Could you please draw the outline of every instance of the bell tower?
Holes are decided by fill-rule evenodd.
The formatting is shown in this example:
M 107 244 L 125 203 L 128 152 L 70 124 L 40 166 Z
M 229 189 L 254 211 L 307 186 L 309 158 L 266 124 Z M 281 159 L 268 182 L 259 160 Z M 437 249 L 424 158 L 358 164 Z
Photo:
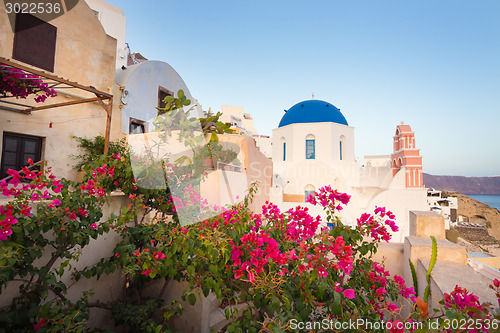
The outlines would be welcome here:
M 423 188 L 422 162 L 422 158 L 419 151 L 416 147 L 414 133 L 409 125 L 405 125 L 403 121 L 397 127 L 393 143 L 393 152 L 391 156 L 391 166 L 394 176 L 403 169 L 406 174 L 405 176 L 406 182 L 406 188 Z

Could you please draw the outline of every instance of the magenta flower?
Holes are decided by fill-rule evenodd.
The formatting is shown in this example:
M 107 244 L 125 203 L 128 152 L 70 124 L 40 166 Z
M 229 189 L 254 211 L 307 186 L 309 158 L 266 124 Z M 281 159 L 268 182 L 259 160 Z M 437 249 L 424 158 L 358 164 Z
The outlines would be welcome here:
M 48 206 L 49 208 L 53 208 L 60 205 L 62 202 L 58 199 L 54 199 Z
M 98 227 L 96 223 L 92 223 L 90 226 L 91 230 L 93 230 L 97 228 Z
M 343 291 L 344 298 L 345 297 L 349 299 L 353 299 L 355 296 L 355 291 L 352 289 L 347 289 Z
M 387 308 L 388 310 L 394 312 L 396 312 L 400 309 L 393 303 L 388 303 Z

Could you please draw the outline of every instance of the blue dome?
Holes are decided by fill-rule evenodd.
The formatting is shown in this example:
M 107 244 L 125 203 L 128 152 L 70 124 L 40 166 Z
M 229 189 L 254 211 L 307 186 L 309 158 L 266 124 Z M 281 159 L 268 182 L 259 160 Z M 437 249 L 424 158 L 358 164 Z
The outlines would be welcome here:
M 348 124 L 345 118 L 338 108 L 327 102 L 319 100 L 306 100 L 308 101 L 303 101 L 296 104 L 287 111 L 281 120 L 278 127 L 286 126 L 291 124 L 300 123 L 332 122 L 348 126 Z

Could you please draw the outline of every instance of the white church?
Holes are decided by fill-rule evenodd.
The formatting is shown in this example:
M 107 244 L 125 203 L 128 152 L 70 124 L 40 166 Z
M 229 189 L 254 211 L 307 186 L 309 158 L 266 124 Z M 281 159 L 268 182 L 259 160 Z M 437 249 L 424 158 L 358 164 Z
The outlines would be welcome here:
M 278 205 L 283 212 L 298 205 L 309 207 L 311 214 L 325 217 L 321 208 L 304 202 L 308 195 L 325 185 L 329 185 L 352 196 L 349 204 L 339 214 L 344 224 L 353 225 L 363 212 L 373 213 L 375 206 L 384 206 L 395 214 L 399 231 L 393 235 L 393 242 L 402 242 L 409 232 L 409 210 L 427 210 L 426 193 L 422 180 L 422 158 L 415 144 L 414 133 L 409 125 L 402 124 L 397 126 L 394 138 L 393 154 L 385 156 L 365 156 L 363 167 L 355 160 L 354 143 L 354 127 L 348 125 L 347 120 L 337 107 L 327 102 L 313 99 L 300 102 L 285 112 L 277 128 L 273 130 L 272 140 L 273 184 L 270 190 L 270 201 Z M 323 218 L 325 227 L 327 221 Z

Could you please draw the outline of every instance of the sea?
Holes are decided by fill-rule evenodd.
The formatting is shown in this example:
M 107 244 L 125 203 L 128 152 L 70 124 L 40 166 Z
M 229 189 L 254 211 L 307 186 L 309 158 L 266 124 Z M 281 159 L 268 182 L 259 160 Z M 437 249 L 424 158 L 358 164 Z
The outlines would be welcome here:
M 470 197 L 474 199 L 482 202 L 490 206 L 491 207 L 496 208 L 500 211 L 500 195 L 492 195 L 474 194 L 466 194 Z

